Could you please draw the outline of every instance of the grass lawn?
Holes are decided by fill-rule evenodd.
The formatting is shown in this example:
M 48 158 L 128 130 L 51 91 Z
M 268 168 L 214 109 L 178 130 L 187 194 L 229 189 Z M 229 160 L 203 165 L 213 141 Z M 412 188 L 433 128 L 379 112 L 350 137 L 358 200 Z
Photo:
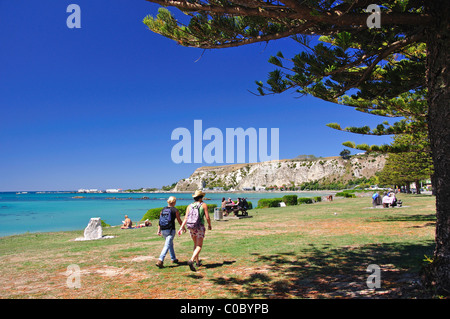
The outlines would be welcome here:
M 163 239 L 156 235 L 156 226 L 123 231 L 117 227 L 104 228 L 102 233 L 116 238 L 91 241 L 73 241 L 83 235 L 83 231 L 27 234 L 0 238 L 0 298 L 232 298 L 425 298 L 429 296 L 420 289 L 419 271 L 424 263 L 424 255 L 431 256 L 434 248 L 435 213 L 435 198 L 431 196 L 399 194 L 404 208 L 371 209 L 371 196 L 352 198 L 338 198 L 333 201 L 278 208 L 254 209 L 249 212 L 250 218 L 212 221 L 213 231 L 208 231 L 201 256 L 203 264 L 196 272 L 190 271 L 186 263 L 194 247 L 188 234 L 175 238 L 175 249 L 181 265 L 170 264 L 170 255 L 166 255 L 165 268 L 159 269 L 155 265 L 163 245 Z M 371 263 L 381 267 L 381 288 L 370 290 L 365 282 L 370 274 L 366 270 Z M 81 288 L 69 288 L 67 284 L 67 267 L 74 264 L 80 267 Z

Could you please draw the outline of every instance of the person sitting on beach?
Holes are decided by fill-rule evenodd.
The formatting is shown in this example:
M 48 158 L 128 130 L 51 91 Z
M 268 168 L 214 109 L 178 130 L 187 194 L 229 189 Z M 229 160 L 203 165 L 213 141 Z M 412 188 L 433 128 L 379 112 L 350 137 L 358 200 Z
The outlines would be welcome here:
M 384 195 L 382 199 L 383 208 L 388 208 L 391 202 L 391 198 L 389 197 L 387 193 L 384 193 Z
M 249 207 L 249 205 L 246 199 L 247 198 L 241 198 L 239 205 L 240 207 L 244 209 L 248 209 Z
M 389 196 L 390 200 L 390 206 L 392 207 L 397 206 L 397 200 L 395 195 L 394 192 L 391 192 Z
M 128 215 L 125 215 L 125 221 L 123 221 L 123 226 L 122 224 L 121 229 L 125 229 L 132 228 L 132 222 L 130 218 L 129 219 Z
M 152 226 L 151 222 L 147 219 L 143 224 L 138 224 L 140 225 L 135 226 L 135 228 L 139 228 Z
M 233 202 L 231 198 L 228 198 L 228 199 L 225 204 L 226 212 L 225 216 L 228 216 L 229 213 L 232 212 L 235 207 L 236 204 Z
M 224 216 L 227 216 L 228 214 L 228 210 L 227 206 L 226 206 L 228 202 L 227 201 L 224 197 L 222 199 L 221 208 L 224 214 Z
M 226 209 L 226 205 L 227 203 L 225 198 L 223 196 L 221 204 L 221 208 L 224 212 Z
M 376 191 L 372 196 L 372 204 L 374 208 L 377 206 L 377 203 L 379 195 Z

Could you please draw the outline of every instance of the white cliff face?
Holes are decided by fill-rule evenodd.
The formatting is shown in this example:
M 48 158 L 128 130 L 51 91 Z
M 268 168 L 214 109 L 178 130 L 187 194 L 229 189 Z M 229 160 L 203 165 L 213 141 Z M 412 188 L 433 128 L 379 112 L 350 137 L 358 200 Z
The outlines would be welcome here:
M 342 181 L 364 177 L 369 178 L 384 167 L 386 157 L 382 155 L 374 156 L 352 156 L 351 159 L 345 160 L 339 157 L 332 157 L 314 160 L 315 161 L 295 160 L 283 160 L 245 164 L 239 164 L 211 167 L 202 167 L 197 169 L 189 178 L 179 181 L 173 191 L 190 191 L 206 187 L 210 188 L 217 187 L 228 187 L 237 190 L 247 189 L 270 186 L 297 185 L 307 182 L 324 179 Z

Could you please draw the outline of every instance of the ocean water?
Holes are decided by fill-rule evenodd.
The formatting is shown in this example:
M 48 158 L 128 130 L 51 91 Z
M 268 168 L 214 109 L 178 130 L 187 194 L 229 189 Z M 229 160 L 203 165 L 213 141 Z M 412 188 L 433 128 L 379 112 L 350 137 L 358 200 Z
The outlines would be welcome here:
M 91 217 L 99 217 L 110 225 L 120 225 L 126 213 L 133 221 L 139 221 L 150 208 L 162 207 L 166 206 L 168 197 L 172 195 L 177 198 L 177 205 L 187 205 L 192 202 L 192 194 L 188 193 L 99 193 L 92 193 L 80 194 L 72 192 L 29 192 L 25 193 L 7 192 L 0 192 L 0 237 L 31 232 L 46 232 L 76 230 L 84 230 Z M 210 199 L 205 202 L 209 204 L 216 204 L 220 207 L 222 197 L 230 197 L 235 201 L 240 197 L 244 197 L 256 206 L 259 199 L 281 197 L 288 194 L 295 194 L 299 197 L 308 197 L 324 195 L 320 193 L 292 193 L 288 192 L 278 193 L 261 193 L 207 193 L 206 197 Z M 80 195 L 84 198 L 74 198 Z

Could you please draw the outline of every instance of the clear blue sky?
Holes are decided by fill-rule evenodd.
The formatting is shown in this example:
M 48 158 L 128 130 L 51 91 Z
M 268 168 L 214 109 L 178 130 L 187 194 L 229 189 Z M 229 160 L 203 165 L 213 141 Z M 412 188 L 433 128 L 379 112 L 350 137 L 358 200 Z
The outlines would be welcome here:
M 275 68 L 266 61 L 280 49 L 287 58 L 302 49 L 290 39 L 229 49 L 206 51 L 182 47 L 171 41 L 148 30 L 141 20 L 148 14 L 156 15 L 158 6 L 142 0 L 129 1 L 125 0 L 70 0 L 10 1 L 0 0 L 0 190 L 72 190 L 80 188 L 122 188 L 159 187 L 189 176 L 196 168 L 207 164 L 174 164 L 171 158 L 171 149 L 177 142 L 171 140 L 171 132 L 179 126 L 192 130 L 194 119 L 202 119 L 204 128 L 217 127 L 225 132 L 225 128 L 280 128 L 280 158 L 293 158 L 301 154 L 313 154 L 317 156 L 336 156 L 344 149 L 342 142 L 350 140 L 359 143 L 375 144 L 390 143 L 391 137 L 369 137 L 336 131 L 325 126 L 329 122 L 339 122 L 343 127 L 379 124 L 381 118 L 360 113 L 349 107 L 328 103 L 312 97 L 296 98 L 292 92 L 271 96 L 261 97 L 251 94 L 248 90 L 256 91 L 255 80 L 265 81 L 268 73 Z M 73 2 L 81 7 L 81 29 L 69 29 L 66 24 L 67 6 Z

